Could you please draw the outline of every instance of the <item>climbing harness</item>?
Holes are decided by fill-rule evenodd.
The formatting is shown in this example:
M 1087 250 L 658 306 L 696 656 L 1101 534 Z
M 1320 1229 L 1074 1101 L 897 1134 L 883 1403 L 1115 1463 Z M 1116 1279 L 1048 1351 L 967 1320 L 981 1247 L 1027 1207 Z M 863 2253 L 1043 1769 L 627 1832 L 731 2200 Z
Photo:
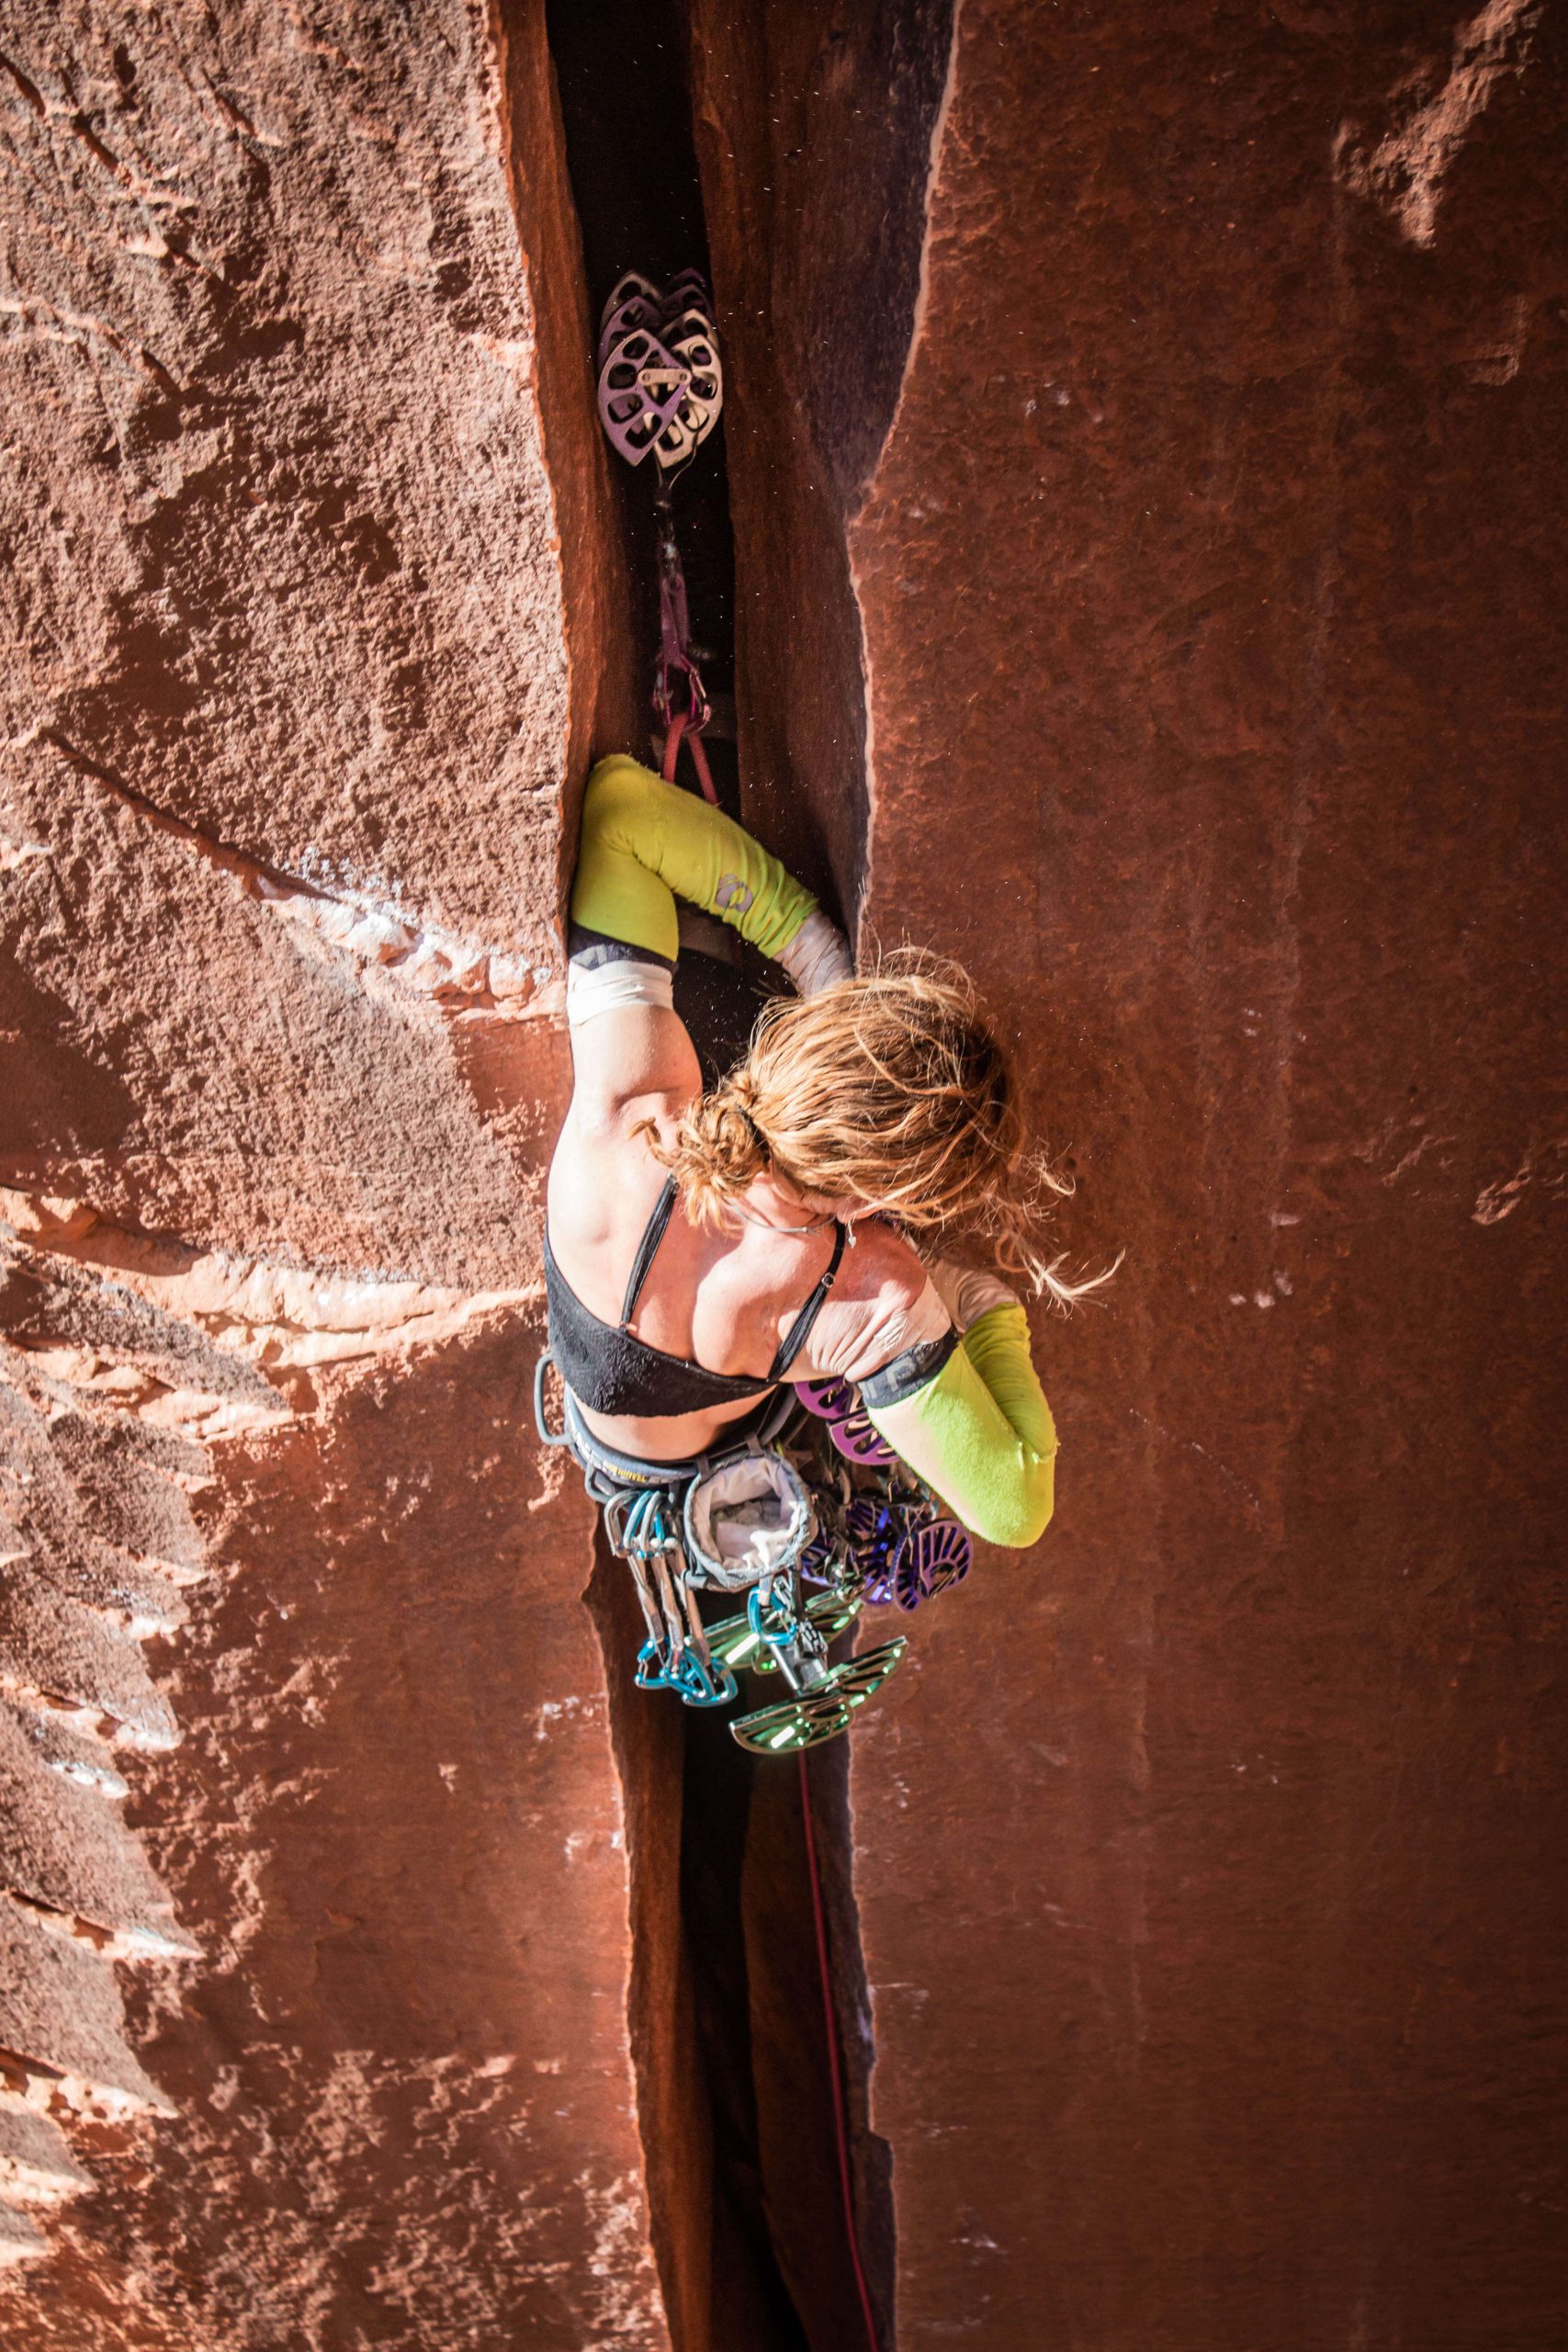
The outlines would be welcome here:
M 662 774 L 673 782 L 682 741 L 687 742 L 703 796 L 716 806 L 717 797 L 701 738 L 712 714 L 691 644 L 687 591 L 674 525 L 673 485 L 718 420 L 723 401 L 723 373 L 709 291 L 701 273 L 688 268 L 661 288 L 636 271 L 627 271 L 614 288 L 603 312 L 597 350 L 599 413 L 607 437 L 619 455 L 635 468 L 652 456 L 656 476 L 654 500 L 661 639 L 655 665 L 653 706 L 664 733 Z
M 900 1634 L 834 1663 L 830 1647 L 867 1607 L 911 1611 L 962 1580 L 971 1566 L 971 1538 L 873 1431 L 848 1384 L 824 1381 L 780 1390 L 745 1441 L 682 1463 L 643 1463 L 608 1448 L 589 1430 L 569 1389 L 560 1430 L 549 1427 L 545 1379 L 553 1361 L 547 1351 L 536 1367 L 535 1416 L 543 1442 L 570 1448 L 583 1471 L 586 1490 L 602 1510 L 612 1551 L 628 1565 L 645 1630 L 633 1678 L 640 1690 L 669 1690 L 693 1707 L 725 1707 L 739 1698 L 740 1672 L 780 1676 L 780 1697 L 731 1721 L 730 1731 L 739 1745 L 761 1754 L 799 1751 L 841 1736 L 901 1661 L 907 1642 Z M 696 1601 L 701 1591 L 744 1596 L 743 1609 L 705 1623 Z

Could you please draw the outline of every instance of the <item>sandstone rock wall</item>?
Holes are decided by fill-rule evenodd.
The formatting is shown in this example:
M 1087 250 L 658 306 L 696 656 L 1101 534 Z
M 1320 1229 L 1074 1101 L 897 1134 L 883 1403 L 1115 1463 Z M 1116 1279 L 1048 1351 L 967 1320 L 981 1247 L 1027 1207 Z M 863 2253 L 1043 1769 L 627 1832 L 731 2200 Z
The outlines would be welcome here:
M 587 381 L 585 307 L 538 10 L 413 7 L 235 6 L 207 16 L 92 6 L 11 11 L 0 68 L 6 228 L 0 341 L 6 390 L 1 1182 L 10 1234 L 0 1316 L 7 1485 L 0 1613 L 0 2189 L 3 2254 L 57 2253 L 17 2276 L 1 2327 L 17 2346 L 584 2344 L 661 2346 L 625 2021 L 627 1881 L 598 1649 L 580 1597 L 592 1563 L 587 1508 L 536 1455 L 525 1392 L 537 1337 L 541 1159 L 563 1097 L 557 880 L 593 741 L 625 738 L 627 625 Z
M 874 2126 L 892 2146 L 899 2346 L 1547 2345 L 1562 2308 L 1551 2083 L 1561 2059 L 1560 1882 L 1541 1862 L 1562 1791 L 1557 1334 L 1567 1128 L 1554 1039 L 1564 865 L 1561 795 L 1564 152 L 1560 31 L 1529 6 L 1100 12 L 963 0 L 937 107 L 920 286 L 904 310 L 907 363 L 878 447 L 844 435 L 833 401 L 857 345 L 883 336 L 886 235 L 862 175 L 930 13 L 761 8 L 743 38 L 722 7 L 699 8 L 697 87 L 716 268 L 739 382 L 766 381 L 779 407 L 740 424 L 731 484 L 741 581 L 792 582 L 808 528 L 838 555 L 830 628 L 859 621 L 868 756 L 866 924 L 967 958 L 1011 1029 L 1039 1121 L 1080 1177 L 1062 1233 L 1089 1260 L 1128 1251 L 1106 1304 L 1036 1330 L 1063 1435 L 1057 1526 L 1028 1562 L 995 1558 L 917 1629 L 917 1657 L 852 1748 L 856 1875 L 874 2018 Z M 742 650 L 751 775 L 790 780 L 849 897 L 856 881 L 836 737 L 852 729 L 861 680 L 822 657 L 818 616 L 774 594 Z M 835 318 L 823 290 L 852 260 L 863 295 Z

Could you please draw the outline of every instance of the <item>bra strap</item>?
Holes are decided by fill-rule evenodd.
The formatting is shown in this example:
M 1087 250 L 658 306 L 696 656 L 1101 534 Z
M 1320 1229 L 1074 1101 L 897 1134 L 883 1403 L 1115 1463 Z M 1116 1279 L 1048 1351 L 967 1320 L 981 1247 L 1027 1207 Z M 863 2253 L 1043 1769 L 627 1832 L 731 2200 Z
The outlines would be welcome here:
M 841 1221 L 835 1220 L 835 1241 L 829 1266 L 781 1344 L 767 1376 L 773 1382 L 782 1380 L 802 1348 L 833 1284 L 845 1247 L 846 1228 Z
M 678 1187 L 676 1176 L 671 1173 L 646 1226 L 630 1272 L 619 1327 L 624 1332 L 627 1329 L 655 1256 L 669 1225 L 676 1199 Z

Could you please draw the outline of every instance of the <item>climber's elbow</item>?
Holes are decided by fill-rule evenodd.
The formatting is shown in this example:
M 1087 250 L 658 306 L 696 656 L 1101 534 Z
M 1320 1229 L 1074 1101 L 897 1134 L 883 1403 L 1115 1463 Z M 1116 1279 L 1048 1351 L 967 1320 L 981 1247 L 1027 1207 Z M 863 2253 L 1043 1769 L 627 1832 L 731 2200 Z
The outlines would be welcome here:
M 1055 1500 L 1054 1485 L 1055 1453 L 1047 1456 L 1027 1456 L 1016 1474 L 962 1514 L 972 1532 L 987 1544 L 1010 1550 L 1026 1551 L 1041 1540 L 1053 1516 Z
M 646 812 L 651 775 L 626 754 L 614 754 L 602 758 L 592 770 L 585 789 L 581 816 L 581 838 L 585 846 L 604 840 L 618 847 Z

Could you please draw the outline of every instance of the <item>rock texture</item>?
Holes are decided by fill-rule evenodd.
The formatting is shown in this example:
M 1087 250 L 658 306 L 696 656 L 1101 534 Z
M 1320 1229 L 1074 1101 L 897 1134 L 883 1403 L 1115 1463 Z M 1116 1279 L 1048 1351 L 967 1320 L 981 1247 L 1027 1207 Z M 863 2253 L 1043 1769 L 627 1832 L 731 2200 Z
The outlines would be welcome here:
M 838 548 L 863 640 L 870 849 L 862 919 L 969 959 L 1012 1033 L 1038 1120 L 1081 1179 L 1062 1233 L 1089 1260 L 1128 1251 L 1106 1304 L 1037 1330 L 1064 1434 L 1058 1523 L 1034 1559 L 993 1559 L 917 1628 L 917 1657 L 852 1751 L 856 1871 L 877 2040 L 872 2122 L 893 2148 L 899 2346 L 1548 2346 L 1561 2324 L 1561 1878 L 1547 1864 L 1562 1801 L 1558 1324 L 1568 1133 L 1554 1034 L 1564 871 L 1560 763 L 1564 154 L 1560 32 L 1535 8 L 1280 7 L 1246 21 L 1180 5 L 1139 17 L 964 0 L 938 107 L 920 284 L 903 309 L 908 360 L 878 447 L 846 447 L 833 404 L 869 322 L 822 293 L 874 245 L 863 161 L 930 16 L 893 7 L 863 37 L 825 9 L 698 10 L 698 116 L 711 235 L 736 379 L 783 390 L 731 469 L 740 580 L 790 580 L 800 514 Z M 739 682 L 751 774 L 787 775 L 855 894 L 835 733 L 852 729 L 856 681 L 819 663 L 811 615 L 792 611 Z
M 592 1563 L 588 1510 L 539 1459 L 529 1430 L 542 1159 L 563 1098 L 557 885 L 591 752 L 626 734 L 626 625 L 585 356 L 588 322 L 539 12 L 424 0 L 411 10 L 238 6 L 207 16 L 88 6 L 12 10 L 0 57 L 6 615 L 0 840 L 0 1203 L 8 1223 L 0 1293 L 0 2260 L 24 2259 L 0 2325 L 14 2346 L 547 2345 L 661 2347 L 626 2020 L 627 1874 L 597 1642 L 581 1597 Z

